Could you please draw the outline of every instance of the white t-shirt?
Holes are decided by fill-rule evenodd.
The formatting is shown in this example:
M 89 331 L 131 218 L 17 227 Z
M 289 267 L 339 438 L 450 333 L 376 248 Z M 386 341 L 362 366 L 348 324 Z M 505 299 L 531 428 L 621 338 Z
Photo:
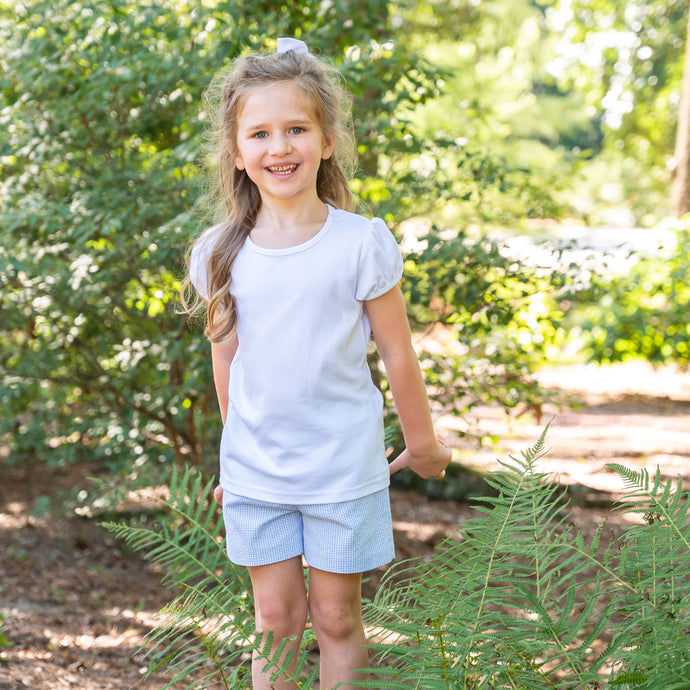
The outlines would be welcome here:
M 400 250 L 385 223 L 329 207 L 328 218 L 319 232 L 304 244 L 282 249 L 262 248 L 248 237 L 233 264 L 231 290 L 236 299 L 239 345 L 230 370 L 228 413 L 220 445 L 220 483 L 224 490 L 256 499 L 291 504 L 325 503 L 356 499 L 387 487 L 390 480 L 384 449 L 381 394 L 372 381 L 366 358 L 371 329 L 363 302 L 383 295 L 399 282 L 403 268 Z M 206 265 L 216 237 L 212 228 L 192 254 L 191 279 L 201 295 L 207 297 Z

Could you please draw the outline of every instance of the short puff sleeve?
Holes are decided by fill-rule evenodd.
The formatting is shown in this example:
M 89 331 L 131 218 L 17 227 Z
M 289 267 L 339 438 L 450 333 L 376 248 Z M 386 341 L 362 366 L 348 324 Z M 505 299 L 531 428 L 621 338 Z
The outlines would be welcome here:
M 369 223 L 363 240 L 358 267 L 358 275 L 355 296 L 356 300 L 363 301 L 374 299 L 383 295 L 395 286 L 403 275 L 403 262 L 400 250 L 394 237 L 382 219 L 374 217 Z
M 208 301 L 210 297 L 208 286 L 208 265 L 210 257 L 217 240 L 217 225 L 205 232 L 194 244 L 191 250 L 189 262 L 189 274 L 190 280 L 197 292 L 204 300 Z

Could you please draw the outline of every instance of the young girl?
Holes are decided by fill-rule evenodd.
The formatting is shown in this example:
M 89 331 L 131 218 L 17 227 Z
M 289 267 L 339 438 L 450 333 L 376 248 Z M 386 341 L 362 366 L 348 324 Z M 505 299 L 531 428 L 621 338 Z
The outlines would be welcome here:
M 310 54 L 302 41 L 279 39 L 276 54 L 240 57 L 224 79 L 219 114 L 219 185 L 226 217 L 196 240 L 189 259 L 189 279 L 206 305 L 206 333 L 211 342 L 213 371 L 224 427 L 220 449 L 220 481 L 215 497 L 223 507 L 228 555 L 234 563 L 248 567 L 254 594 L 257 633 L 273 632 L 274 647 L 287 638 L 285 651 L 297 649 L 309 614 L 321 651 L 320 687 L 351 687 L 348 682 L 360 679 L 368 661 L 360 609 L 362 572 L 387 564 L 394 556 L 388 488 L 389 474 L 407 466 L 424 477 L 442 476 L 452 454 L 435 439 L 425 388 L 411 340 L 402 293 L 397 285 L 402 273 L 402 259 L 394 239 L 383 221 L 352 214 L 353 202 L 343 167 L 354 147 L 349 131 L 347 101 L 332 69 Z M 371 332 L 384 363 L 407 447 L 389 466 L 384 451 L 381 394 L 373 384 L 366 360 Z M 295 688 L 286 678 L 273 681 L 265 661 L 255 657 L 252 666 L 253 688 Z M 309 566 L 309 593 L 305 591 L 302 557 Z

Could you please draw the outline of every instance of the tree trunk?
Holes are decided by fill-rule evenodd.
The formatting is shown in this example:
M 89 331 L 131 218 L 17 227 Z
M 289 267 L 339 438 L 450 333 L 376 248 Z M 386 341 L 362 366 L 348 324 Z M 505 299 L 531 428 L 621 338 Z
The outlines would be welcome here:
M 682 88 L 678 119 L 674 157 L 675 161 L 671 191 L 671 198 L 674 215 L 678 217 L 690 212 L 690 13 L 689 11 L 688 26 L 686 33 L 686 46 Z

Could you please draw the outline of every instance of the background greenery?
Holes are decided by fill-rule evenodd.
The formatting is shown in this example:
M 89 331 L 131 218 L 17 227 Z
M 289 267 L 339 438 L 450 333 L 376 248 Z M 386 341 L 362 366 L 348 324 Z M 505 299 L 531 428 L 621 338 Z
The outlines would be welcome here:
M 385 217 L 401 238 L 406 256 L 405 292 L 414 329 L 443 334 L 444 348 L 433 345 L 422 359 L 433 399 L 442 408 L 465 415 L 483 401 L 540 409 L 544 395 L 530 375 L 540 366 L 559 357 L 576 332 L 582 355 L 603 362 L 639 355 L 655 362 L 688 360 L 688 240 L 683 222 L 673 227 L 679 241 L 666 258 L 640 258 L 628 274 L 587 274 L 555 250 L 546 268 L 507 253 L 495 228 L 526 229 L 530 218 L 553 217 L 659 223 L 668 210 L 668 173 L 681 77 L 686 4 L 641 2 L 622 13 L 616 2 L 304 2 L 291 14 L 276 2 L 43 2 L 36 0 L 1 5 L 0 248 L 2 373 L 0 432 L 12 447 L 8 461 L 106 463 L 118 481 L 97 487 L 87 502 L 113 500 L 132 483 L 148 484 L 168 475 L 170 462 L 200 465 L 212 472 L 219 430 L 206 341 L 175 309 L 186 244 L 204 225 L 204 121 L 200 98 L 214 73 L 244 49 L 272 49 L 274 35 L 299 35 L 341 68 L 353 92 L 361 165 L 352 187 L 368 211 Z M 428 219 L 411 232 L 399 221 L 416 217 Z M 384 390 L 386 377 L 371 363 Z
M 176 309 L 186 245 L 205 226 L 205 120 L 201 97 L 212 76 L 243 50 L 273 50 L 275 37 L 288 34 L 307 40 L 313 52 L 329 57 L 345 76 L 354 96 L 360 167 L 352 186 L 365 211 L 384 217 L 401 241 L 406 260 L 403 284 L 410 320 L 424 347 L 421 357 L 434 407 L 470 418 L 474 407 L 485 402 L 540 411 L 545 395 L 532 376 L 541 366 L 569 358 L 605 362 L 640 357 L 655 363 L 689 364 L 690 228 L 687 219 L 669 221 L 672 158 L 680 98 L 688 7 L 682 0 L 328 0 L 273 1 L 171 0 L 0 0 L 0 417 L 4 463 L 88 463 L 110 478 L 79 498 L 81 515 L 104 511 L 129 489 L 186 477 L 172 486 L 173 537 L 189 517 L 203 530 L 219 529 L 205 503 L 187 500 L 215 470 L 219 425 L 208 347 L 197 323 L 189 323 Z M 656 682 L 686 684 L 688 660 L 673 620 L 687 618 L 687 522 L 687 494 L 628 474 L 636 504 L 644 505 L 647 531 L 631 532 L 627 559 L 597 561 L 600 575 L 591 580 L 571 554 L 594 554 L 570 533 L 560 534 L 535 517 L 541 509 L 558 521 L 553 491 L 532 474 L 529 458 L 493 482 L 522 501 L 516 536 L 534 538 L 536 558 L 547 560 L 567 597 L 550 610 L 539 592 L 486 590 L 498 607 L 511 602 L 535 619 L 535 635 L 520 649 L 506 631 L 504 647 L 485 639 L 486 666 L 465 667 L 464 682 L 494 683 L 494 676 L 477 679 L 477 669 L 491 667 L 497 649 L 510 661 L 505 673 L 556 688 L 534 663 L 548 634 L 565 649 L 554 664 L 591 664 L 587 635 L 608 623 L 608 607 L 600 618 L 572 613 L 583 589 L 611 587 L 631 616 L 615 628 L 618 650 L 641 649 L 643 655 L 620 659 L 619 685 L 652 688 Z M 427 586 L 384 590 L 374 607 L 402 612 L 389 626 L 402 634 L 427 629 L 409 603 L 438 590 L 439 617 L 423 639 L 425 655 L 411 655 L 405 645 L 381 650 L 391 662 L 387 672 L 419 677 L 419 661 L 439 688 L 458 680 L 445 665 L 446 641 L 460 645 L 459 630 L 468 630 L 462 606 L 445 616 L 459 592 Z M 548 218 L 597 234 L 600 224 L 664 230 L 669 239 L 661 251 L 629 256 L 621 269 L 604 257 L 590 266 L 550 233 Z M 504 499 L 486 499 L 494 506 L 460 555 L 477 555 L 475 578 L 495 552 L 497 565 L 516 573 L 512 555 L 481 541 L 509 511 Z M 444 548 L 433 563 L 443 584 L 458 572 L 457 551 Z M 208 597 L 200 571 L 178 571 L 178 582 Z M 246 597 L 241 618 L 226 617 L 245 638 L 252 633 Z M 205 566 L 211 577 L 229 566 L 219 548 Z M 181 538 L 193 561 L 210 544 L 186 540 Z M 572 620 L 589 628 L 570 652 Z M 515 252 L 514 237 L 533 241 L 522 254 Z M 384 392 L 386 379 L 374 358 L 371 367 Z M 668 558 L 651 581 L 649 562 Z M 184 553 L 157 552 L 168 566 Z M 243 598 L 242 582 L 221 582 Z M 389 411 L 389 439 L 396 440 L 394 413 Z M 162 645 L 177 631 L 158 631 Z M 658 594 L 659 606 L 649 604 L 648 592 Z M 144 546 L 158 538 L 143 531 Z
M 583 275 L 580 265 L 561 261 L 557 248 L 546 266 L 514 258 L 503 246 L 500 228 L 528 232 L 530 219 L 561 218 L 579 222 L 621 221 L 653 226 L 667 216 L 669 172 L 682 71 L 686 3 L 641 0 L 624 10 L 616 2 L 443 1 L 302 1 L 291 12 L 279 2 L 172 0 L 165 2 L 31 0 L 0 3 L 0 255 L 1 435 L 11 446 L 8 462 L 105 462 L 113 474 L 113 499 L 133 482 L 147 484 L 169 474 L 169 465 L 189 462 L 211 470 L 219 431 L 207 346 L 199 328 L 175 311 L 186 245 L 204 227 L 205 118 L 200 99 L 213 74 L 243 50 L 273 49 L 276 35 L 304 37 L 315 52 L 329 57 L 345 75 L 354 97 L 360 168 L 352 186 L 366 210 L 384 217 L 401 239 L 407 260 L 404 288 L 415 329 L 442 328 L 446 347 L 431 349 L 423 361 L 434 402 L 463 415 L 482 402 L 540 405 L 544 396 L 530 375 L 540 366 L 559 357 L 575 328 L 585 356 L 602 361 L 633 356 L 687 363 L 688 282 L 687 231 L 677 224 L 678 243 L 672 262 L 641 258 L 630 275 Z M 103 485 L 86 501 L 107 500 Z M 426 218 L 419 226 L 401 224 L 407 218 Z M 372 365 L 385 390 L 385 377 Z

